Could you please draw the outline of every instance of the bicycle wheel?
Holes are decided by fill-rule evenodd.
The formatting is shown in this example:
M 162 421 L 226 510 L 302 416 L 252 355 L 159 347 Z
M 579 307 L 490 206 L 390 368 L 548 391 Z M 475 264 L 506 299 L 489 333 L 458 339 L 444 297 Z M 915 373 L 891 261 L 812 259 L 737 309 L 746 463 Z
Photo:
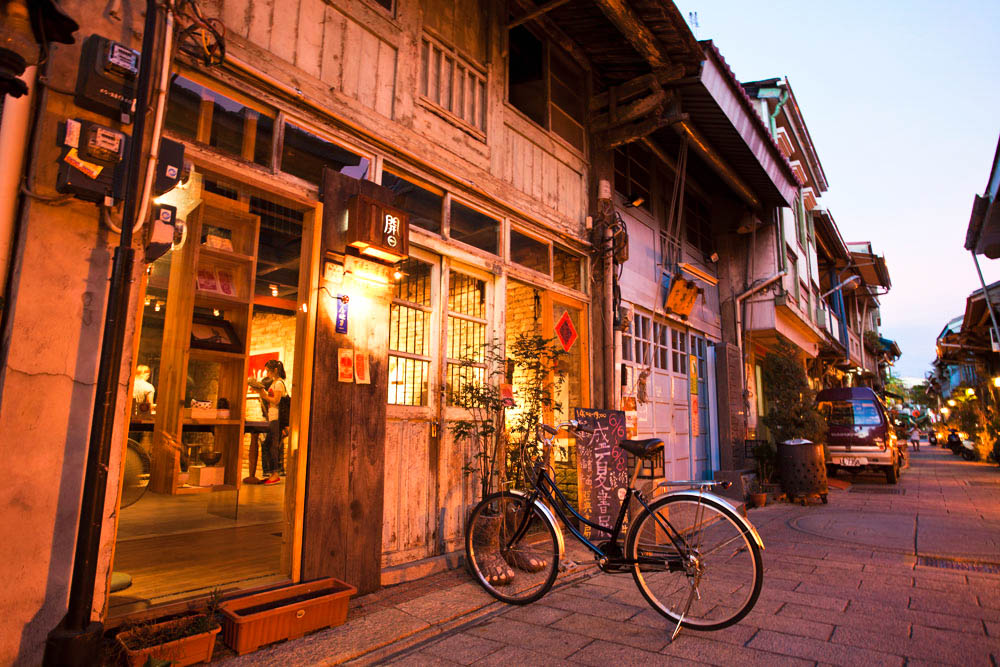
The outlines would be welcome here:
M 475 507 L 466 525 L 466 553 L 468 567 L 481 586 L 496 599 L 513 604 L 527 604 L 540 598 L 551 588 L 557 575 L 559 556 L 559 543 L 555 527 L 546 515 L 533 504 L 529 506 L 526 497 L 502 492 L 489 495 Z
M 633 576 L 640 591 L 653 608 L 670 620 L 687 628 L 708 631 L 728 627 L 743 618 L 756 603 L 763 582 L 763 566 L 759 547 L 750 532 L 732 511 L 711 498 L 694 495 L 667 495 L 653 502 L 649 511 L 643 509 L 627 535 L 626 555 L 638 562 L 633 567 Z M 668 531 L 680 537 L 680 551 L 668 537 Z

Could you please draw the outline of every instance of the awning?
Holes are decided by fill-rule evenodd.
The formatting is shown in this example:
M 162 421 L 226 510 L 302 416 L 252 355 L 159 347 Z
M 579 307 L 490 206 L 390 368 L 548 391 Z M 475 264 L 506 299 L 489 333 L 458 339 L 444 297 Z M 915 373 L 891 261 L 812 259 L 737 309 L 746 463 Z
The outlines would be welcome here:
M 872 253 L 851 251 L 852 264 L 857 270 L 866 284 L 870 286 L 878 286 L 887 289 L 891 288 L 891 282 L 884 258 Z
M 1000 140 L 997 147 L 986 190 L 983 196 L 975 196 L 966 236 L 965 248 L 977 254 L 984 254 L 991 259 L 1000 258 L 1000 204 L 997 200 L 1000 189 Z
M 793 205 L 798 193 L 799 183 L 788 162 L 771 136 L 770 131 L 753 107 L 753 103 L 711 40 L 703 44 L 706 57 L 697 80 L 678 87 L 681 97 L 681 110 L 689 115 L 692 123 L 709 144 L 754 191 L 764 205 L 784 207 Z
M 901 351 L 896 341 L 879 336 L 878 341 L 881 348 L 895 358 L 899 358 L 901 355 Z

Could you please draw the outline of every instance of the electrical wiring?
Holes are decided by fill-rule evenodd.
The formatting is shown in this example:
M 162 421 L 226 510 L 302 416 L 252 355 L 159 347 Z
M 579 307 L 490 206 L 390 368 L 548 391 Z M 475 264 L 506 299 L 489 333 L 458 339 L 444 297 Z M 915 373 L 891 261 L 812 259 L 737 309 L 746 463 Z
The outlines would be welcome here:
M 174 10 L 180 22 L 187 24 L 177 33 L 177 48 L 188 55 L 201 59 L 206 66 L 220 66 L 225 59 L 225 26 L 219 19 L 205 17 L 195 0 L 179 0 L 176 4 Z

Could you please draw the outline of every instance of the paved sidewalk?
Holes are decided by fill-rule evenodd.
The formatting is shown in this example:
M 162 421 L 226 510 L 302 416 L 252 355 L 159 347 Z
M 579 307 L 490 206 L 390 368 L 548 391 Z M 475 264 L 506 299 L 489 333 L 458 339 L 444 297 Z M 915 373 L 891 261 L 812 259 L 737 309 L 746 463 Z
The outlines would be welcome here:
M 898 485 L 889 487 L 881 476 L 858 476 L 847 490 L 831 489 L 828 505 L 774 505 L 750 511 L 766 545 L 764 590 L 755 609 L 737 625 L 714 634 L 685 631 L 670 645 L 668 623 L 645 604 L 629 576 L 602 575 L 589 566 L 570 573 L 561 586 L 533 605 L 514 607 L 492 601 L 461 569 L 394 587 L 354 601 L 347 624 L 237 659 L 240 664 L 335 664 L 347 661 L 408 665 L 591 664 L 883 664 L 895 665 L 929 663 L 1000 666 L 1000 469 L 994 464 L 964 462 L 942 448 L 922 446 Z

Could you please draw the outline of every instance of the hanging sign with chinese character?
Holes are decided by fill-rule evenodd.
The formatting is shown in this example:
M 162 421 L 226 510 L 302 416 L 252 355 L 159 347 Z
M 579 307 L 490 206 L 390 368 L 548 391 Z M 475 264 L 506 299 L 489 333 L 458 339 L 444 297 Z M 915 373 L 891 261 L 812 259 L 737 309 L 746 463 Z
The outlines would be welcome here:
M 694 306 L 697 296 L 702 292 L 695 282 L 677 277 L 671 283 L 664 302 L 665 309 L 668 314 L 674 314 L 686 319 L 690 314 Z
M 579 508 L 584 517 L 601 526 L 612 527 L 617 518 L 629 479 L 627 453 L 616 445 L 626 437 L 626 414 L 621 411 L 575 408 L 573 417 L 594 433 L 589 438 L 581 433 L 576 437 Z M 586 526 L 583 533 L 589 538 L 595 531 Z
M 569 352 L 578 337 L 578 334 L 568 311 L 564 311 L 563 315 L 559 319 L 555 326 L 555 333 L 564 351 Z
M 408 254 L 408 214 L 400 209 L 394 208 L 363 195 L 355 195 L 350 200 L 348 206 L 348 226 L 346 234 L 346 241 L 348 245 L 358 248 L 360 255 L 387 262 L 394 263 L 406 258 Z
M 337 334 L 346 334 L 348 331 L 348 307 L 349 309 L 348 299 L 342 294 L 337 296 L 335 330 Z

